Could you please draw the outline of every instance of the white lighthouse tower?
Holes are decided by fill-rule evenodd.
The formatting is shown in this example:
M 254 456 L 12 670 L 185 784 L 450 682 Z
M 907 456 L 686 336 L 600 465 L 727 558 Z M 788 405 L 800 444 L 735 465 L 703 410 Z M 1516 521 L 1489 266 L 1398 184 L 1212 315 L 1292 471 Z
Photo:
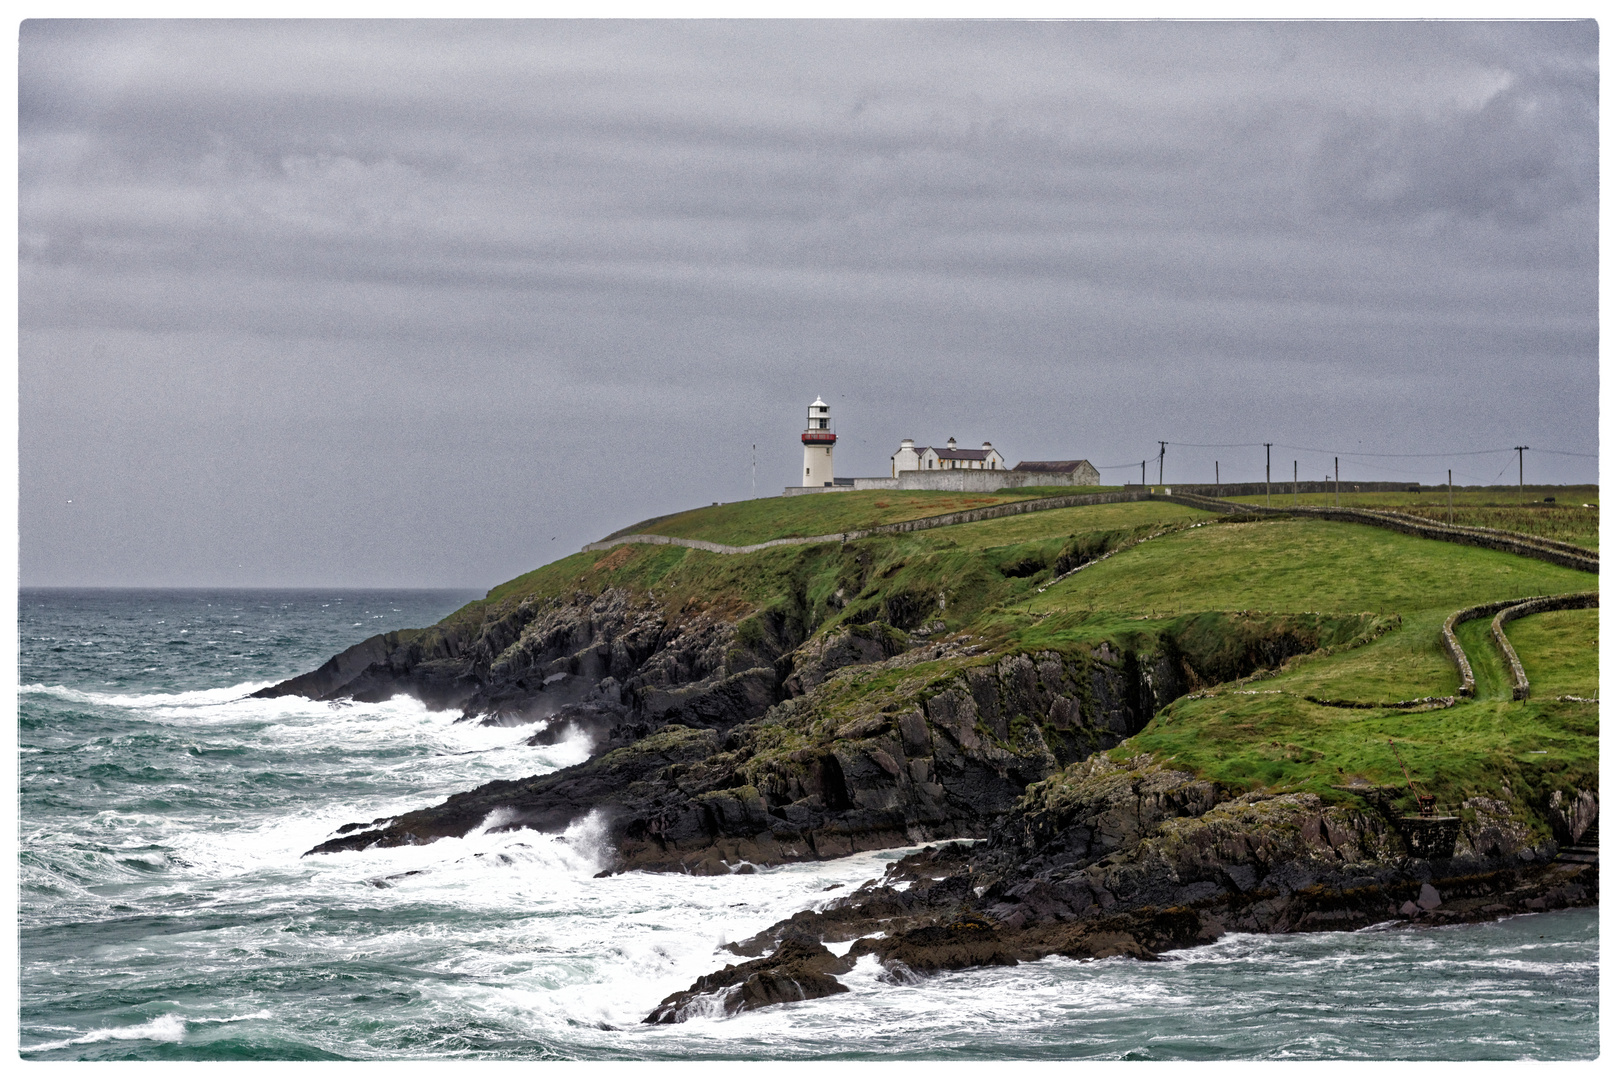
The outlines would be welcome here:
M 833 448 L 837 437 L 831 426 L 828 406 L 818 398 L 808 407 L 805 429 L 800 437 L 804 448 L 804 470 L 801 483 L 805 487 L 829 487 L 833 485 Z

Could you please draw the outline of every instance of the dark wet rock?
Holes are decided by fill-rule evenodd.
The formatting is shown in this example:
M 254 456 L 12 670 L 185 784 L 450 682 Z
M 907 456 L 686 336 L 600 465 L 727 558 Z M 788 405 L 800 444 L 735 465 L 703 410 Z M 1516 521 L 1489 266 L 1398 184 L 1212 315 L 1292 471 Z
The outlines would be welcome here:
M 423 843 L 448 836 L 462 836 L 490 822 L 494 831 L 526 827 L 546 832 L 559 832 L 597 810 L 608 816 L 622 813 L 624 808 L 653 803 L 665 790 L 659 779 L 668 769 L 700 763 L 718 750 L 718 737 L 710 731 L 673 726 L 631 747 L 613 751 L 567 769 L 511 781 L 496 781 L 454 796 L 437 805 L 372 824 L 378 827 L 345 826 L 338 836 L 313 848 L 309 854 Z
M 758 955 L 785 940 L 853 941 L 848 957 L 874 956 L 894 982 L 915 981 L 934 971 L 1025 962 L 1054 954 L 1081 959 L 1128 957 L 1149 962 L 1165 951 L 1213 941 L 1226 932 L 1350 931 L 1400 917 L 1422 925 L 1441 925 L 1597 903 L 1598 870 L 1589 864 L 1548 862 L 1549 851 L 1530 846 L 1504 804 L 1481 807 L 1477 836 L 1522 837 L 1509 852 L 1478 844 L 1447 859 L 1419 859 L 1407 851 L 1391 812 L 1328 804 L 1312 794 L 1247 792 L 1232 797 L 1192 775 L 1159 765 L 1144 754 L 1123 764 L 1094 758 L 1032 787 L 986 842 L 927 848 L 890 865 L 883 878 L 776 924 L 729 948 L 742 955 Z
M 1010 935 L 1005 934 L 994 921 L 978 913 L 967 912 L 946 923 L 913 928 L 881 939 L 863 938 L 855 942 L 848 952 L 854 958 L 873 953 L 887 965 L 901 964 L 910 972 L 922 973 L 982 966 L 1010 966 L 1018 963 L 1018 956 Z
M 822 684 L 831 672 L 854 665 L 880 662 L 905 652 L 909 647 L 908 636 L 886 623 L 874 622 L 846 626 L 804 644 L 790 658 L 793 673 L 786 681 L 787 693 L 797 696 Z
M 255 692 L 254 697 L 304 696 L 315 700 L 350 699 L 365 702 L 385 701 L 399 694 L 411 695 L 434 709 L 458 708 L 475 694 L 478 683 L 459 658 L 467 642 L 454 628 L 431 627 L 418 630 L 403 630 L 376 635 L 336 655 L 314 671 Z
M 668 996 L 643 1022 L 653 1024 L 675 1023 L 714 1011 L 724 1015 L 790 1002 L 814 999 L 848 991 L 835 977 L 852 969 L 854 959 L 835 956 L 821 943 L 796 936 L 783 942 L 770 956 L 725 968 L 700 978 L 686 990 Z
M 343 652 L 314 671 L 257 692 L 260 697 L 298 695 L 320 700 L 380 701 L 405 693 L 435 708 L 461 708 L 464 718 L 499 724 L 519 724 L 552 718 L 534 740 L 537 745 L 582 732 L 599 747 L 624 746 L 669 724 L 722 729 L 761 715 L 781 697 L 775 664 L 796 642 L 755 634 L 752 647 L 738 643 L 733 619 L 700 608 L 671 615 L 653 600 L 612 588 L 595 597 L 587 594 L 544 602 L 529 600 L 490 614 L 478 625 L 456 623 L 378 635 Z

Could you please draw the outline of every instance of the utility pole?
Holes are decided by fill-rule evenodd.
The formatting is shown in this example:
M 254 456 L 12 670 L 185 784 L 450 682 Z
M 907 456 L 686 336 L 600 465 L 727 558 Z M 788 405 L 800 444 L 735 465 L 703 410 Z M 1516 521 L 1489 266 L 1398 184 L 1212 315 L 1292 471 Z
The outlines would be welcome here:
M 1337 457 L 1334 457 L 1334 497 L 1335 505 L 1340 506 L 1340 471 Z
M 1294 506 L 1297 506 L 1299 493 L 1298 488 L 1298 463 L 1296 459 L 1294 462 Z
M 756 499 L 756 444 L 752 444 L 752 498 Z
M 1273 444 L 1265 443 L 1266 455 L 1266 507 L 1270 507 L 1270 483 L 1271 479 L 1270 458 L 1270 449 Z
M 1160 469 L 1159 484 L 1163 485 L 1163 468 L 1164 458 L 1166 451 L 1166 442 L 1160 440 L 1160 455 L 1159 459 Z
M 1453 471 L 1451 468 L 1448 472 L 1447 488 L 1448 508 L 1448 523 L 1453 526 Z
M 1144 458 L 1141 464 L 1142 468 L 1142 487 L 1145 487 L 1146 483 L 1146 462 Z
M 1219 462 L 1216 460 L 1215 464 L 1216 468 L 1216 489 L 1218 488 L 1219 484 Z M 1216 490 L 1215 495 L 1218 496 L 1218 491 Z
M 1513 448 L 1518 452 L 1519 458 L 1519 498 L 1521 502 L 1524 499 L 1523 490 L 1523 452 L 1530 447 L 1525 446 L 1518 446 Z

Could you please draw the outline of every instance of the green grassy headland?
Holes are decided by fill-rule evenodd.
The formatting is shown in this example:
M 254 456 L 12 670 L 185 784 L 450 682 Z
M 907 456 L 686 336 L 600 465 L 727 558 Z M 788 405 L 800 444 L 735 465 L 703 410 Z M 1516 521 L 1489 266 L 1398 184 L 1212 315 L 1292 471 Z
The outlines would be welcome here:
M 1530 700 L 1516 703 L 1483 619 L 1458 629 L 1478 679 L 1478 698 L 1441 709 L 1341 708 L 1307 700 L 1386 703 L 1455 694 L 1459 676 L 1439 645 L 1439 628 L 1448 613 L 1486 601 L 1595 590 L 1597 576 L 1516 555 L 1345 523 L 1297 518 L 1236 522 L 1167 502 L 1141 502 L 1061 509 L 917 532 L 721 555 L 675 546 L 631 545 L 569 556 L 498 587 L 447 621 L 479 622 L 512 604 L 617 588 L 650 595 L 672 615 L 698 607 L 737 618 L 742 641 L 788 624 L 803 638 L 876 622 L 907 630 L 941 620 L 949 632 L 969 632 L 987 648 L 983 655 L 852 673 L 821 699 L 828 731 L 844 718 L 896 708 L 963 667 L 1025 650 L 1087 651 L 1097 643 L 1150 652 L 1167 641 L 1217 667 L 1221 649 L 1243 635 L 1303 631 L 1322 646 L 1265 676 L 1223 683 L 1175 701 L 1112 754 L 1121 759 L 1146 751 L 1233 788 L 1311 791 L 1332 802 L 1357 802 L 1354 785 L 1405 785 L 1386 740 L 1393 737 L 1415 776 L 1452 812 L 1474 794 L 1504 799 L 1535 820 L 1550 790 L 1597 786 L 1597 705 L 1555 700 L 1562 695 L 1597 697 L 1596 611 L 1535 615 L 1508 625 L 1534 688 Z M 996 496 L 881 491 L 761 500 L 685 512 L 627 529 L 742 544 L 785 535 L 817 535 L 1053 492 L 1035 489 Z M 1490 507 L 1492 493 L 1474 492 L 1472 508 L 1521 511 L 1520 531 L 1549 528 L 1540 507 Z M 1376 492 L 1353 504 L 1412 509 L 1416 495 Z M 1065 569 L 1108 551 L 1112 555 L 1052 584 Z M 782 729 L 782 746 L 796 745 L 811 733 Z M 1594 488 L 1565 501 L 1596 502 Z M 1594 547 L 1594 518 L 1582 540 Z

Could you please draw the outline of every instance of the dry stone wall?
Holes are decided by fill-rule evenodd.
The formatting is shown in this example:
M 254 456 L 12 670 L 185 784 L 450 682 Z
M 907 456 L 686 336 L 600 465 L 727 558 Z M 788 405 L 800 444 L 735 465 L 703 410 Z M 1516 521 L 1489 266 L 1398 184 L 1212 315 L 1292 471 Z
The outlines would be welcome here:
M 1552 611 L 1594 608 L 1599 606 L 1599 592 L 1582 593 L 1539 598 L 1504 608 L 1495 615 L 1491 627 L 1491 634 L 1504 656 L 1512 677 L 1514 700 L 1524 700 L 1530 695 L 1529 683 L 1519 657 L 1504 632 L 1504 623 L 1526 616 Z

